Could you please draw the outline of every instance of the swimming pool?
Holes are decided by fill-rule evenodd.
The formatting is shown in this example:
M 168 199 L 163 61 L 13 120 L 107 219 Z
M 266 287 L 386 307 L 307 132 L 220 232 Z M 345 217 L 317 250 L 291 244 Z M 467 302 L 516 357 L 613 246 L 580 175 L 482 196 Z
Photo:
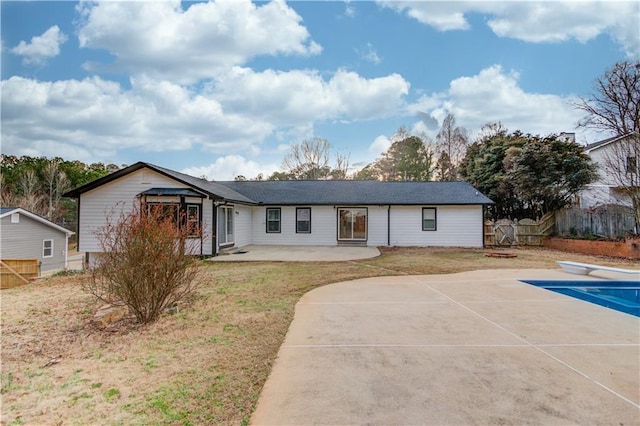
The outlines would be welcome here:
M 632 315 L 640 317 L 640 281 L 574 281 L 540 280 L 520 280 L 523 282 L 563 294 Z

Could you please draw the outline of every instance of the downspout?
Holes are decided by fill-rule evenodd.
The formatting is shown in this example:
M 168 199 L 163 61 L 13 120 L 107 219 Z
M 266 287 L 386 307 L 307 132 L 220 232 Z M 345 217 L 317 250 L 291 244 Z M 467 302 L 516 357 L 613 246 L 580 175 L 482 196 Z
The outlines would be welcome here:
M 390 234 L 391 236 L 390 227 L 390 213 L 391 205 L 388 205 L 387 224 L 387 246 L 390 246 Z
M 218 255 L 217 244 L 217 206 L 215 200 L 212 201 L 213 206 L 212 217 L 212 253 L 213 257 Z
M 484 221 L 485 223 L 485 216 L 486 206 L 484 203 L 482 206 L 482 215 L 481 219 L 482 233 L 482 248 L 485 249 L 486 247 L 486 243 L 485 245 L 486 239 L 486 235 L 485 226 Z

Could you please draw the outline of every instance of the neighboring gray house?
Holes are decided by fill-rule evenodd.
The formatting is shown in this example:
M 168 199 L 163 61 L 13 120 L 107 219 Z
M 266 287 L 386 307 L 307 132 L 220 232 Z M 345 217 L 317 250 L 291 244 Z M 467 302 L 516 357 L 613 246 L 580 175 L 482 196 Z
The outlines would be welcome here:
M 631 199 L 623 192 L 622 187 L 640 187 L 640 135 L 636 133 L 630 133 L 625 135 L 612 137 L 589 144 L 585 147 L 585 151 L 598 166 L 599 177 L 597 181 L 587 186 L 579 195 L 579 203 L 581 208 L 590 208 L 598 205 L 613 204 L 628 206 L 632 205 Z
M 493 202 L 468 184 L 460 182 L 309 181 L 252 181 L 214 182 L 197 178 L 147 163 L 140 162 L 68 192 L 65 196 L 78 199 L 78 250 L 86 253 L 90 262 L 92 255 L 101 251 L 95 232 L 105 225 L 107 216 L 122 211 L 130 211 L 136 203 L 159 204 L 172 211 L 181 212 L 191 221 L 204 227 L 204 236 L 192 239 L 191 250 L 196 255 L 216 255 L 223 249 L 250 245 L 357 245 L 380 246 L 450 246 L 483 247 L 483 208 Z
M 10 259 L 40 259 L 40 273 L 46 275 L 67 268 L 67 261 L 68 239 L 74 233 L 48 220 L 21 208 L 9 207 L 1 207 L 0 212 L 0 256 L 1 260 Z

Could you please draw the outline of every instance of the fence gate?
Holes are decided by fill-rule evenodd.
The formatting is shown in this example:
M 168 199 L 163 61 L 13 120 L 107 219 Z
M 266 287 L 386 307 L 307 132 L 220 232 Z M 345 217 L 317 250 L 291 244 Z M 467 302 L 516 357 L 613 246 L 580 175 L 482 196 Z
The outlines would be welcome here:
M 505 246 L 509 246 L 514 245 L 515 241 L 516 231 L 515 227 L 514 222 L 508 219 L 500 219 L 494 224 L 495 240 L 495 245 Z
M 501 219 L 494 222 L 485 222 L 485 246 L 511 246 L 518 245 L 541 246 L 543 242 L 543 236 L 548 235 L 553 231 L 554 221 L 554 214 L 546 214 L 537 221 L 527 218 L 519 220 Z

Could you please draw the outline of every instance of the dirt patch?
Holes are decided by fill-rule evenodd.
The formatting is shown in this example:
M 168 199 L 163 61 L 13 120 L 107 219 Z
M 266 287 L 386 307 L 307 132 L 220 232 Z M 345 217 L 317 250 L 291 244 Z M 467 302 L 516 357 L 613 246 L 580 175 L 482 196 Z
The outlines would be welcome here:
M 1 292 L 1 374 L 2 424 L 105 424 L 123 423 L 246 424 L 250 416 L 293 316 L 295 305 L 301 295 L 316 287 L 335 282 L 379 275 L 448 273 L 479 269 L 522 268 L 557 268 L 555 261 L 560 259 L 631 268 L 631 261 L 567 254 L 546 250 L 515 250 L 517 259 L 486 258 L 482 250 L 456 249 L 413 249 L 383 248 L 381 257 L 350 262 L 234 263 L 203 262 L 204 281 L 196 294 L 180 306 L 178 313 L 163 316 L 155 323 L 141 327 L 128 320 L 103 331 L 91 325 L 91 318 L 101 304 L 80 290 L 81 276 L 55 277 Z

